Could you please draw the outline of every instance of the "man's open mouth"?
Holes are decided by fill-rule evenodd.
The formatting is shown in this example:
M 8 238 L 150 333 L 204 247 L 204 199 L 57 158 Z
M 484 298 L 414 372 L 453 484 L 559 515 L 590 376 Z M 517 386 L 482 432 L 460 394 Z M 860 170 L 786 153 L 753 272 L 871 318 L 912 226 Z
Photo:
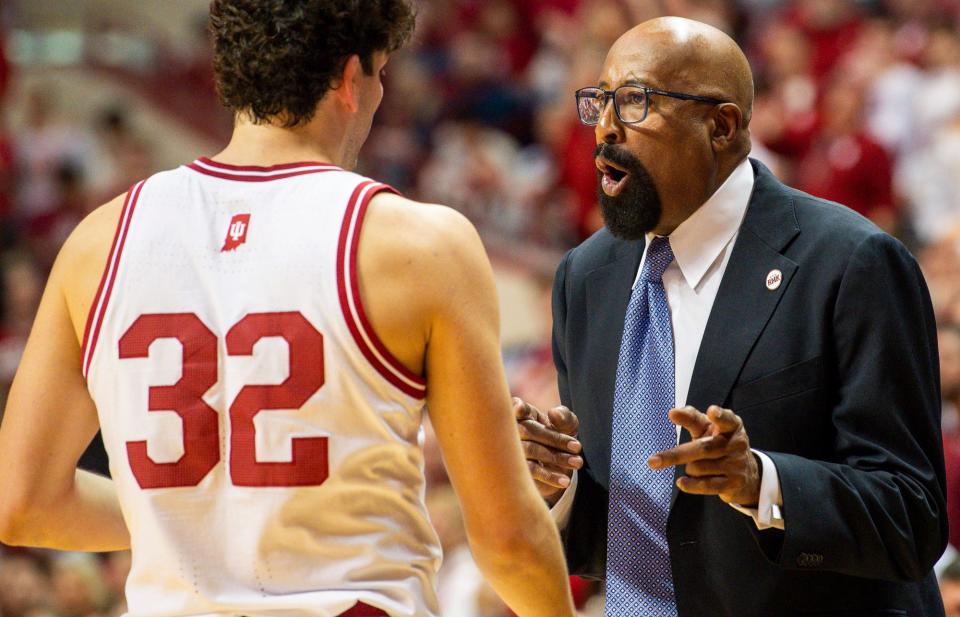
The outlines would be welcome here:
M 598 169 L 602 175 L 601 180 L 601 188 L 606 195 L 613 197 L 619 195 L 626 183 L 627 179 L 630 175 L 628 171 L 622 167 L 601 156 L 596 158 L 596 164 Z

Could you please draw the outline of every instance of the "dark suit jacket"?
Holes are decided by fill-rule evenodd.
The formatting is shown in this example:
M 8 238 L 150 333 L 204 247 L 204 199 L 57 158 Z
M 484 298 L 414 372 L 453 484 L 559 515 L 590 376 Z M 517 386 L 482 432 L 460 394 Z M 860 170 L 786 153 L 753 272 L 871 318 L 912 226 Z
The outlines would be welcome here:
M 852 211 L 782 185 L 764 166 L 753 160 L 755 187 L 707 324 L 690 385 L 688 403 L 702 410 L 715 403 L 732 409 L 743 418 L 752 447 L 768 453 L 776 465 L 782 489 L 785 530 L 757 530 L 753 520 L 715 498 L 674 492 L 667 532 L 680 617 L 895 616 L 944 615 L 931 568 L 945 547 L 947 535 L 935 323 L 928 292 L 916 262 L 901 244 Z M 565 256 L 557 271 L 553 301 L 555 358 L 562 402 L 578 413 L 585 460 L 564 541 L 570 567 L 575 574 L 604 577 L 612 405 L 617 361 L 626 308 L 644 243 L 621 241 L 602 230 Z M 778 268 L 784 279 L 776 291 L 768 290 L 765 277 Z

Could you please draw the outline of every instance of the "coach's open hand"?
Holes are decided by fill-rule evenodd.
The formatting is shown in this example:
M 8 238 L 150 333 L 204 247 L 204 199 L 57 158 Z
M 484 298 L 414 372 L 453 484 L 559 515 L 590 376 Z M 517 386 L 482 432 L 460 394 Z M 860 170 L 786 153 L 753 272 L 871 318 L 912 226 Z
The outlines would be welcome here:
M 579 421 L 576 415 L 564 406 L 554 407 L 545 413 L 515 396 L 513 400 L 520 437 L 531 474 L 543 498 L 552 505 L 558 500 L 570 482 L 573 470 L 583 467 L 583 458 L 578 455 L 582 449 L 580 442 L 575 438 L 579 428 Z
M 691 494 L 718 495 L 723 501 L 749 507 L 755 507 L 759 499 L 761 479 L 761 468 L 756 457 L 750 449 L 748 437 L 740 417 L 730 410 L 715 406 L 709 407 L 705 415 L 692 406 L 671 409 L 668 415 L 671 422 L 687 430 L 691 435 L 692 441 L 653 455 L 647 460 L 651 469 L 660 469 L 684 463 L 686 475 L 677 480 L 678 489 Z

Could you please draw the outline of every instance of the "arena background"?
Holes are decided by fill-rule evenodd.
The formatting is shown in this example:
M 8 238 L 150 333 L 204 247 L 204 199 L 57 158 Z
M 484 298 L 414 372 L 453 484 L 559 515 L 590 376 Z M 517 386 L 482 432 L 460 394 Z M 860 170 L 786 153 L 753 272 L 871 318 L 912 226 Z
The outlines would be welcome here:
M 746 50 L 756 73 L 757 97 L 753 122 L 754 154 L 795 187 L 848 204 L 903 240 L 921 260 L 938 313 L 942 363 L 945 438 L 951 515 L 960 505 L 960 428 L 957 417 L 960 392 L 960 0 L 421 0 L 417 40 L 389 64 L 386 96 L 361 159 L 361 171 L 389 183 L 414 198 L 460 208 L 479 227 L 495 264 L 501 297 L 504 353 L 514 393 L 545 407 L 558 401 L 549 350 L 549 288 L 558 257 L 601 225 L 596 205 L 592 131 L 577 123 L 572 91 L 595 83 L 607 48 L 628 26 L 657 15 L 680 15 L 711 23 L 732 34 Z M 0 404 L 16 368 L 47 273 L 62 241 L 86 213 L 152 172 L 216 153 L 228 139 L 232 118 L 218 106 L 212 84 L 204 0 L 4 0 L 0 4 Z M 93 556 L 0 548 L 0 617 L 105 617 L 121 614 L 126 554 Z M 447 552 L 440 585 L 446 617 L 501 617 L 508 614 L 471 563 L 453 494 L 431 441 L 429 505 Z M 602 615 L 601 589 L 574 580 L 583 615 Z M 958 567 L 947 569 L 944 597 L 960 593 Z M 960 543 L 960 525 L 951 525 L 952 544 Z M 89 464 L 103 465 L 94 452 Z

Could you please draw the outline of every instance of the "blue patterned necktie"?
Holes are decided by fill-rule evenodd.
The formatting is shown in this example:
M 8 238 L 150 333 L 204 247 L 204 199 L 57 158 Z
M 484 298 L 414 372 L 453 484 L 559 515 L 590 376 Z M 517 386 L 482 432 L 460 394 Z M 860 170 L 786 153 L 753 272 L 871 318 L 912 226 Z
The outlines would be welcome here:
M 609 490 L 607 586 L 605 617 L 676 617 L 677 613 L 666 530 L 674 473 L 672 467 L 654 472 L 645 462 L 651 454 L 676 446 L 676 430 L 666 416 L 675 403 L 674 349 L 670 311 L 661 276 L 674 258 L 667 237 L 656 237 L 650 242 L 640 277 L 633 290 L 626 314 L 616 377 L 612 430 L 612 445 Z

